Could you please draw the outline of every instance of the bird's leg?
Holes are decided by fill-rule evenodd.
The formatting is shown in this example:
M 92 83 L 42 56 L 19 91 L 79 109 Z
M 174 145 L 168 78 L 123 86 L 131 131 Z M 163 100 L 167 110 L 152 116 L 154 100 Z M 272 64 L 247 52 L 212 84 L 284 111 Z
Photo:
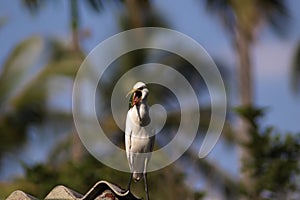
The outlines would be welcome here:
M 131 173 L 129 181 L 127 187 L 127 191 L 130 191 L 131 182 L 132 182 L 133 173 Z
M 148 186 L 147 179 L 147 174 L 145 171 L 143 175 L 144 175 L 145 192 L 146 192 L 146 200 L 149 200 Z

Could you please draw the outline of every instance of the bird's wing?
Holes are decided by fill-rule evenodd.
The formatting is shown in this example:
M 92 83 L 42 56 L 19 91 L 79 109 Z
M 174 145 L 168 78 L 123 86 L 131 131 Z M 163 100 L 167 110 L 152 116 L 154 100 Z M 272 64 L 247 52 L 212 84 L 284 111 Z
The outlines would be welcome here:
M 154 148 L 155 139 L 155 135 L 153 135 L 152 137 L 151 135 L 150 142 L 150 152 L 152 152 Z
M 131 119 L 130 121 L 128 114 L 129 116 L 129 111 L 128 111 L 126 119 L 125 132 L 125 146 L 127 158 L 129 161 L 129 155 L 131 144 L 132 128 L 133 128 L 132 125 Z

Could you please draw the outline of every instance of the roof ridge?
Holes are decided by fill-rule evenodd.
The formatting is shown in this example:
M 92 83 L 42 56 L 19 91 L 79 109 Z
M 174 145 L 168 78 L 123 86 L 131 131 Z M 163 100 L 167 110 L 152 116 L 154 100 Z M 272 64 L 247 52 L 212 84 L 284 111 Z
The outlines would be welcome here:
M 45 200 L 56 200 L 60 199 L 69 200 L 95 200 L 97 197 L 97 200 L 141 200 L 141 198 L 139 198 L 134 195 L 129 191 L 124 189 L 117 185 L 104 180 L 101 180 L 94 184 L 92 188 L 84 195 L 81 194 L 63 185 L 58 185 L 53 188 L 48 194 L 45 198 Z M 30 195 L 20 190 L 17 190 L 13 192 L 5 199 L 8 200 L 37 200 L 37 198 Z

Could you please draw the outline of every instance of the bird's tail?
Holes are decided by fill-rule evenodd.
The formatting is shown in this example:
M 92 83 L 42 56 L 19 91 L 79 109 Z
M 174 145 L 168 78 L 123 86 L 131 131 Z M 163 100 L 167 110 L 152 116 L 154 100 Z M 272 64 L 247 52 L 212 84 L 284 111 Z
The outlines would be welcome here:
M 135 172 L 133 174 L 133 180 L 136 182 L 140 181 L 142 179 L 143 175 L 143 173 L 139 173 Z

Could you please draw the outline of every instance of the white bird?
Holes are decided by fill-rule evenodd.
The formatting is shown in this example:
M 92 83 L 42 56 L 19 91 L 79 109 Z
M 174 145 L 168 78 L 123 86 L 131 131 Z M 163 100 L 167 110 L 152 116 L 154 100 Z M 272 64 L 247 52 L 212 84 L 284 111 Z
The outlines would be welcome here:
M 133 87 L 133 88 L 127 95 L 131 95 L 129 102 L 129 109 L 127 113 L 126 121 L 125 134 L 125 143 L 126 153 L 129 165 L 131 172 L 131 174 L 127 189 L 130 190 L 130 187 L 132 179 L 136 182 L 144 178 L 145 189 L 146 195 L 146 199 L 149 200 L 148 186 L 147 181 L 147 165 L 150 159 L 154 144 L 155 136 L 149 126 L 151 119 L 150 121 L 149 111 L 147 103 L 147 98 L 149 91 L 147 88 L 145 83 L 141 82 L 137 82 Z

